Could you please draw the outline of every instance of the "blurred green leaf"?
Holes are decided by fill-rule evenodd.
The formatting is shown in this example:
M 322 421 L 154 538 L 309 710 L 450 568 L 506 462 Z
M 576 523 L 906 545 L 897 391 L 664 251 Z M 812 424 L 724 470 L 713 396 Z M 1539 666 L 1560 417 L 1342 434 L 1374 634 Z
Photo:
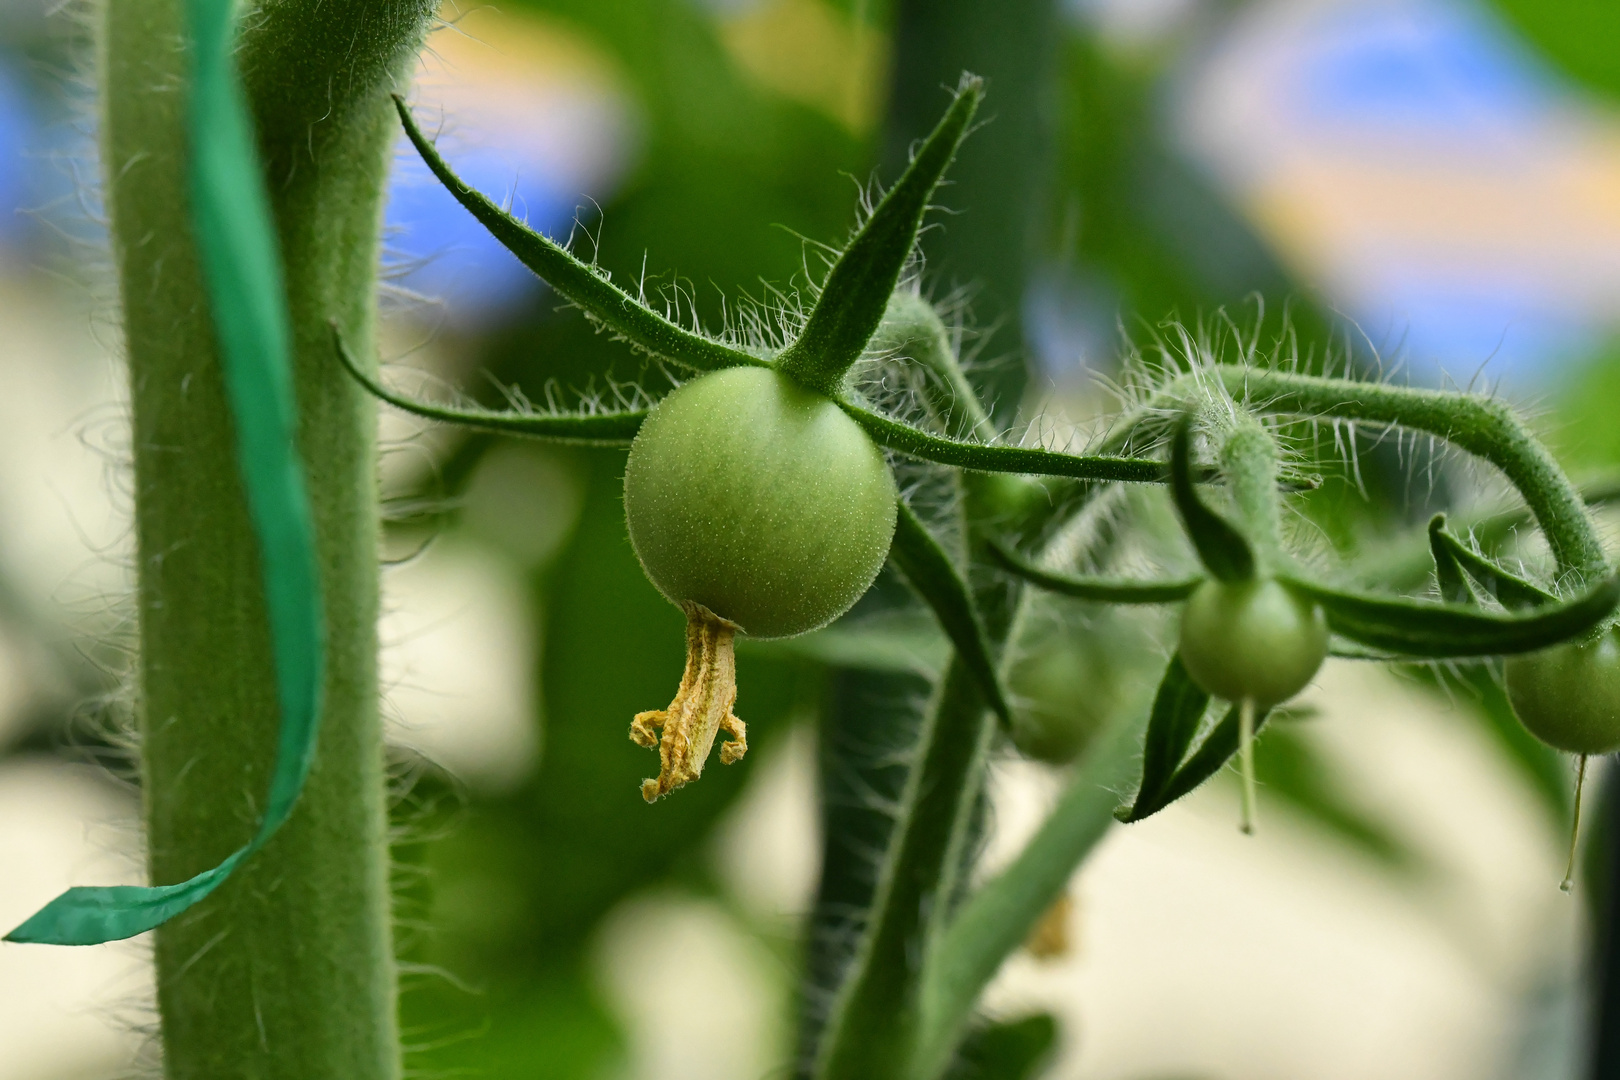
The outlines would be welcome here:
M 1495 7 L 1546 58 L 1568 75 L 1593 89 L 1609 95 L 1620 95 L 1620 53 L 1614 45 L 1620 38 L 1620 6 L 1603 0 L 1494 0 Z
M 1037 1014 L 1013 1021 L 986 1023 L 974 1029 L 965 1039 L 952 1069 L 947 1075 L 947 1080 L 1035 1080 L 1045 1069 L 1055 1054 L 1058 1032 L 1057 1021 L 1049 1014 Z
M 1307 730 L 1301 730 L 1298 725 L 1271 723 L 1264 739 L 1256 740 L 1255 753 L 1256 774 L 1263 797 L 1279 799 L 1330 835 L 1392 870 L 1411 870 L 1419 867 L 1419 857 L 1394 830 L 1348 796 L 1336 782 L 1334 772 Z

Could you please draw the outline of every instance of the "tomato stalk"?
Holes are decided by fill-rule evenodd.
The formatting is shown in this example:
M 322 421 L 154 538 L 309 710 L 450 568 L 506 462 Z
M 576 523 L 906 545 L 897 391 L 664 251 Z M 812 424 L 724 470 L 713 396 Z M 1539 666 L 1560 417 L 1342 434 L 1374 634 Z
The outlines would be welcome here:
M 1281 457 L 1275 438 L 1269 430 L 1246 410 L 1241 410 L 1226 428 L 1219 452 L 1221 470 L 1247 541 L 1256 550 L 1263 568 L 1275 570 L 1281 551 L 1281 510 L 1278 485 Z
M 391 935 L 384 766 L 376 686 L 377 515 L 373 405 L 331 361 L 329 319 L 369 354 L 381 203 L 394 127 L 387 95 L 414 56 L 434 7 L 422 0 L 292 0 L 256 8 L 239 50 L 271 191 L 294 339 L 300 449 L 307 462 L 324 588 L 328 651 L 322 735 L 302 799 L 284 829 L 212 897 L 156 932 L 155 952 L 167 1075 L 186 1079 L 250 1073 L 268 1078 L 391 1080 L 400 1072 Z M 279 724 L 255 538 L 246 514 L 215 342 L 186 207 L 185 34 L 178 0 L 108 0 L 102 34 L 102 148 L 131 384 L 141 640 L 138 665 L 143 790 L 152 881 L 175 882 L 213 865 L 245 840 L 257 816 Z

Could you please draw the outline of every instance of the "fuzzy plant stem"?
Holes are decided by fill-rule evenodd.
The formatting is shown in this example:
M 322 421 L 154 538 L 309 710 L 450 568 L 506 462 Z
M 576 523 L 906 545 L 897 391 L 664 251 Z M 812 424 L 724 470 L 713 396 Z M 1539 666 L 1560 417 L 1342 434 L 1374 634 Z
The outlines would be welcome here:
M 1219 365 L 1215 368 L 1230 395 L 1259 411 L 1332 420 L 1392 425 L 1436 436 L 1497 466 L 1522 494 L 1546 536 L 1562 578 L 1577 589 L 1608 576 L 1607 561 L 1583 500 L 1551 455 L 1504 402 L 1482 396 Z
M 1219 451 L 1221 470 L 1240 520 L 1245 538 L 1257 549 L 1262 563 L 1274 566 L 1280 553 L 1281 509 L 1277 488 L 1280 465 L 1280 452 L 1274 438 L 1261 422 L 1246 412 L 1241 412 L 1228 428 Z
M 817 1080 L 891 1080 L 905 1074 L 915 1038 L 918 981 L 933 922 L 950 904 L 964 839 L 971 832 L 971 814 L 979 796 L 993 725 L 986 721 L 990 714 L 965 664 L 955 657 L 946 669 L 919 734 L 917 757 L 899 801 L 899 813 L 861 944 L 823 1033 Z
M 833 1002 L 814 1071 L 818 1080 L 885 1080 L 910 1075 L 919 1056 L 920 989 L 924 963 L 962 893 L 981 831 L 986 766 L 996 729 L 995 717 L 968 662 L 956 653 L 947 666 L 918 730 L 914 761 L 897 803 L 897 814 L 859 946 Z M 898 311 L 892 303 L 884 326 L 892 338 L 909 340 L 940 380 L 931 388 L 935 410 L 987 430 L 986 413 L 961 374 L 938 317 L 925 307 Z M 1021 589 L 993 573 L 973 582 L 991 664 L 996 663 L 1009 631 Z M 1002 493 L 998 477 L 964 476 L 962 507 L 973 565 L 986 565 L 977 526 L 996 511 Z
M 336 319 L 359 356 L 373 353 L 374 290 L 381 206 L 395 120 L 388 94 L 409 66 L 432 12 L 424 0 L 281 0 L 246 14 L 239 57 L 257 123 L 281 246 L 294 340 L 300 445 L 317 529 L 328 644 L 322 733 L 304 795 L 282 832 L 211 898 L 157 931 L 155 953 L 166 1073 L 174 1079 L 386 1080 L 400 1075 L 391 930 L 383 748 L 377 709 L 378 538 L 373 405 L 332 360 L 330 319 Z M 231 424 L 187 210 L 185 25 L 181 0 L 107 0 L 101 28 L 102 150 L 131 384 L 138 554 L 141 770 L 152 882 L 174 883 L 213 865 L 248 839 L 263 806 L 279 720 L 256 545 L 237 472 Z

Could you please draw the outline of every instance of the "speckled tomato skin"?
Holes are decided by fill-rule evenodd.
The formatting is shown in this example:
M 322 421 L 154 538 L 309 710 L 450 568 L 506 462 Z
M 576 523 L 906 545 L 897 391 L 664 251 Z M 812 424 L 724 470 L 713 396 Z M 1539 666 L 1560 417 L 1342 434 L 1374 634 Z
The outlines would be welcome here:
M 1205 581 L 1190 597 L 1183 612 L 1179 650 L 1182 661 L 1193 681 L 1208 693 L 1235 703 L 1246 698 L 1265 709 L 1292 698 L 1314 678 L 1328 652 L 1328 629 L 1322 608 L 1274 579 L 1262 577 L 1246 582 Z
M 887 557 L 896 522 L 896 486 L 882 453 L 861 428 L 828 399 L 767 368 L 737 367 L 706 374 L 678 388 L 655 406 L 631 446 L 625 477 L 625 507 L 631 542 L 649 578 L 672 603 L 696 602 L 759 638 L 788 637 L 822 627 L 848 610 L 872 583 Z
M 1507 659 L 1504 666 L 1506 689 L 1515 712 L 1524 727 L 1547 745 L 1575 754 L 1608 754 L 1620 749 L 1620 638 L 1612 628 L 1591 641 L 1564 644 Z

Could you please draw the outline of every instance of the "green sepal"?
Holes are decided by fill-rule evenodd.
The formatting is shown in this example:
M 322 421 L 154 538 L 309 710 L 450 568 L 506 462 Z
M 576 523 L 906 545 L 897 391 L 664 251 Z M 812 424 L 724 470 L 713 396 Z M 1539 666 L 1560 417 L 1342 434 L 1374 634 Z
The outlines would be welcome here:
M 1473 605 L 1439 604 L 1402 597 L 1381 596 L 1337 590 L 1285 575 L 1280 579 L 1322 605 L 1331 631 L 1361 644 L 1416 659 L 1443 659 L 1524 653 L 1577 637 L 1599 625 L 1620 602 L 1620 576 L 1611 576 L 1572 601 L 1547 605 L 1527 614 L 1490 612 Z
M 1173 434 L 1170 475 L 1172 496 L 1188 535 L 1201 561 L 1214 577 L 1226 583 L 1253 579 L 1256 572 L 1256 563 L 1253 551 L 1246 539 L 1227 521 L 1204 504 L 1197 494 L 1193 479 L 1191 461 L 1191 417 L 1183 415 Z
M 1238 752 L 1240 739 L 1240 707 L 1232 705 L 1221 720 L 1214 726 L 1194 751 L 1163 784 L 1152 800 L 1145 802 L 1139 797 L 1136 804 L 1132 807 L 1127 821 L 1140 821 L 1158 812 L 1196 789 L 1223 767 Z M 1257 709 L 1254 718 L 1254 729 L 1258 734 L 1271 714 L 1270 710 Z
M 1118 808 L 1115 817 L 1124 822 L 1134 822 L 1165 806 L 1164 793 L 1169 789 L 1201 725 L 1211 696 L 1195 684 L 1186 671 L 1178 653 L 1171 658 L 1152 704 L 1143 750 L 1141 780 L 1132 806 Z
M 1199 577 L 1161 581 L 1147 581 L 1084 575 L 1069 575 L 1046 570 L 1030 562 L 1000 540 L 992 539 L 987 543 L 991 557 L 1002 569 L 1040 588 L 1086 601 L 1127 605 L 1163 604 L 1183 601 L 1206 579 Z
M 844 378 L 877 330 L 906 261 L 911 257 L 919 228 L 931 198 L 969 128 L 983 94 L 983 81 L 964 73 L 954 101 L 894 187 L 890 189 L 828 272 L 818 299 L 799 335 L 778 358 L 781 371 L 808 387 L 835 398 L 841 394 Z
M 985 702 L 1004 724 L 1011 725 L 1011 711 L 992 655 L 979 611 L 967 583 L 948 554 L 902 498 L 898 499 L 896 528 L 889 558 L 931 609 L 985 698 Z
M 1456 545 L 1448 543 L 1448 539 L 1454 539 L 1446 528 L 1446 516 L 1442 513 L 1432 516 L 1428 526 L 1429 545 L 1435 567 L 1436 580 L 1443 601 L 1455 604 L 1468 604 L 1477 602 L 1477 598 L 1457 557 Z
M 648 410 L 628 410 L 595 414 L 499 412 L 489 410 L 457 408 L 420 401 L 389 390 L 360 367 L 348 349 L 334 320 L 332 327 L 336 354 L 349 375 L 373 396 L 397 408 L 418 416 L 479 431 L 581 445 L 608 446 L 628 446 L 648 414 Z
M 879 444 L 909 457 L 980 472 L 1059 476 L 1085 480 L 1150 483 L 1164 482 L 1167 472 L 1164 463 L 1150 459 L 1076 455 L 1050 450 L 970 442 L 939 436 L 841 400 L 837 404 Z
M 705 371 L 740 365 L 769 366 L 765 360 L 688 330 L 662 316 L 609 281 L 602 272 L 578 259 L 567 249 L 525 225 L 460 179 L 420 130 L 402 96 L 393 96 L 405 132 L 426 164 L 457 201 L 528 268 L 589 315 L 637 347 L 691 369 Z
M 1452 602 L 1470 602 L 1476 598 L 1466 579 L 1456 580 L 1464 574 L 1509 610 L 1525 610 L 1557 602 L 1556 596 L 1522 577 L 1508 571 L 1472 549 L 1447 528 L 1445 514 L 1436 514 L 1429 524 L 1429 535 L 1443 597 Z

